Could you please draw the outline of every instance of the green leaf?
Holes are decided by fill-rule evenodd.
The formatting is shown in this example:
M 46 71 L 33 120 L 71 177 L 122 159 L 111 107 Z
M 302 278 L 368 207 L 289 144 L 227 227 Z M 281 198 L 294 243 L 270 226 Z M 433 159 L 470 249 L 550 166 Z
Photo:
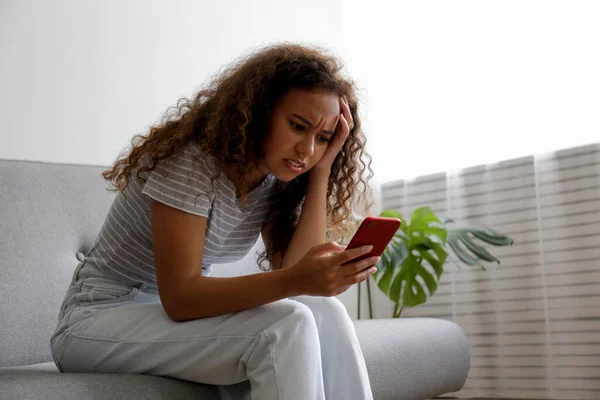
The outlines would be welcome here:
M 433 222 L 437 222 L 441 225 L 442 223 L 440 219 L 438 218 L 430 207 L 422 207 L 415 210 L 412 215 L 410 225 L 414 227 L 416 225 L 422 225 L 426 226 Z
M 405 232 L 401 229 L 399 229 L 393 236 L 403 240 L 408 241 L 410 241 L 410 238 L 406 232 Z
M 434 243 L 429 237 L 425 236 L 418 234 L 420 235 L 413 235 L 412 239 L 409 245 L 409 250 L 420 248 L 430 249 L 433 247 Z
M 378 286 L 396 306 L 394 317 L 398 317 L 401 310 L 405 307 L 413 307 L 426 302 L 428 298 L 436 292 L 447 260 L 459 260 L 466 264 L 483 267 L 481 261 L 499 261 L 479 241 L 496 246 L 504 246 L 514 244 L 512 239 L 489 228 L 480 227 L 449 230 L 445 224 L 453 222 L 450 218 L 439 219 L 430 207 L 421 207 L 414 211 L 407 223 L 399 211 L 387 209 L 382 212 L 380 216 L 400 219 L 402 224 L 387 247 L 378 265 L 378 271 L 374 276 Z M 450 257 L 449 251 L 453 252 L 457 257 Z M 431 268 L 427 268 L 426 264 L 430 264 Z
M 405 274 L 405 283 L 404 290 L 402 294 L 402 302 L 404 306 L 413 307 L 422 304 L 427 300 L 427 295 L 419 282 L 415 279 L 420 265 L 416 258 L 410 254 L 403 265 L 403 269 L 405 268 L 411 271 Z M 429 273 L 425 270 L 427 274 Z
M 379 279 L 380 275 L 383 273 L 390 263 L 390 259 L 389 250 L 387 247 L 382 254 L 381 257 L 380 261 L 376 264 L 377 270 L 373 276 L 374 279 Z
M 474 258 L 464 249 L 460 243 L 459 239 L 455 235 L 448 238 L 447 243 L 460 260 L 466 264 L 474 266 L 479 266 L 484 267 L 480 264 L 478 259 Z
M 505 235 L 499 233 L 489 228 L 485 229 L 479 228 L 471 228 L 467 230 L 476 237 L 485 242 L 497 246 L 503 246 L 511 245 L 515 242 L 513 239 Z
M 438 286 L 431 274 L 423 267 L 414 255 L 410 255 L 405 259 L 399 272 L 395 277 L 390 288 L 389 297 L 393 302 L 398 303 L 402 296 L 402 305 L 412 307 L 424 303 L 427 299 L 427 295 L 420 282 L 416 278 L 417 275 L 421 275 L 429 289 L 435 291 Z M 402 284 L 404 281 L 404 287 L 401 294 Z
M 405 241 L 401 240 L 393 240 L 389 246 L 391 250 L 392 261 L 393 261 L 395 265 L 400 265 L 409 254 L 408 246 Z
M 423 207 L 418 209 L 412 214 L 409 232 L 409 237 L 414 237 L 415 232 L 421 236 L 437 236 L 441 242 L 445 243 L 447 236 L 447 230 L 441 221 L 429 207 Z
M 429 294 L 432 295 L 434 294 L 438 286 L 436 281 L 434 277 L 421 265 L 417 268 L 417 274 L 422 277 L 429 291 Z
M 444 243 L 445 243 L 447 239 L 447 229 L 445 228 L 441 228 L 433 226 L 430 226 L 425 229 L 424 228 L 424 233 L 429 236 L 437 236 L 443 244 Z
M 427 295 L 423 288 L 417 281 L 413 279 L 409 290 L 405 290 L 403 294 L 403 305 L 410 307 L 414 307 L 419 305 L 425 303 L 427 299 Z M 412 290 L 414 287 L 414 291 Z
M 383 274 L 377 285 L 385 294 L 389 294 L 390 287 L 396 265 L 391 261 L 390 250 L 388 247 L 384 252 L 380 261 L 378 265 L 378 270 L 377 274 L 380 274 L 383 270 Z
M 403 229 L 407 226 L 406 221 L 402 216 L 401 213 L 395 210 L 388 209 L 384 210 L 380 213 L 381 218 L 382 217 L 391 218 L 396 218 L 400 220 L 401 222 L 401 229 Z
M 400 212 L 395 210 L 389 209 L 385 209 L 387 210 L 383 210 L 380 214 L 381 217 L 391 218 L 395 218 L 402 219 L 402 216 Z
M 463 263 L 470 265 L 478 265 L 485 269 L 479 260 L 501 263 L 496 257 L 495 257 L 484 247 L 474 241 L 472 236 L 490 244 L 498 246 L 504 246 L 512 244 L 513 240 L 509 237 L 487 228 L 462 228 L 464 229 L 449 230 L 447 242 L 449 246 L 452 250 Z
M 487 251 L 484 247 L 477 244 L 473 242 L 469 235 L 468 231 L 462 231 L 457 234 L 459 240 L 472 252 L 478 257 L 486 261 L 493 262 L 493 261 L 498 262 L 500 261 Z
M 400 270 L 394 279 L 390 288 L 388 297 L 395 303 L 399 303 L 400 297 L 401 286 L 405 276 L 408 272 L 406 268 L 400 268 Z
M 440 279 L 443 272 L 443 265 L 445 261 L 447 255 L 446 251 L 442 249 L 443 253 L 443 259 L 436 258 L 428 251 L 419 251 L 422 258 L 424 258 L 431 266 L 434 270 L 438 279 Z
M 386 295 L 389 294 L 390 286 L 393 276 L 394 272 L 394 268 L 387 268 L 384 272 L 381 278 L 378 283 L 378 286 Z
M 448 255 L 448 253 L 443 245 L 439 243 L 434 243 L 432 249 L 437 256 L 441 266 L 443 266 L 447 259 Z M 440 275 L 441 277 L 441 272 Z

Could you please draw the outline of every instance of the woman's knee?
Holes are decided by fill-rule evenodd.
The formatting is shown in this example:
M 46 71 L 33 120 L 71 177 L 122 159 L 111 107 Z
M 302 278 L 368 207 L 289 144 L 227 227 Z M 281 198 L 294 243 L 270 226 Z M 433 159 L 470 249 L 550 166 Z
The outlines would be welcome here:
M 278 301 L 259 307 L 261 312 L 268 320 L 269 328 L 276 328 L 289 334 L 293 333 L 305 336 L 318 335 L 314 315 L 309 307 L 302 303 L 285 299 Z
M 314 316 L 318 317 L 321 316 L 328 319 L 349 319 L 346 307 L 344 305 L 337 297 L 324 297 L 300 296 L 293 299 L 305 305 L 310 309 Z

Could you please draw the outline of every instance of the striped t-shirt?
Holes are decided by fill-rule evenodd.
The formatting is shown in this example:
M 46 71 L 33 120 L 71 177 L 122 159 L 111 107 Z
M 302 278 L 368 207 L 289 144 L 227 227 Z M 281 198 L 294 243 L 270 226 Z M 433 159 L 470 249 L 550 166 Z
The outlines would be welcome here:
M 212 270 L 211 264 L 228 263 L 242 259 L 256 242 L 273 200 L 273 192 L 276 179 L 272 174 L 267 175 L 261 184 L 249 193 L 246 200 L 236 198 L 235 187 L 223 172 L 218 178 L 213 179 L 216 164 L 211 156 L 203 156 L 195 144 L 189 143 L 183 153 L 158 162 L 154 171 L 140 175 L 146 179 L 145 184 L 138 181 L 132 173 L 127 188 L 116 196 L 98 236 L 85 260 L 112 277 L 134 283 L 145 283 L 153 288 L 157 288 L 155 264 L 153 253 L 150 207 L 152 199 L 186 212 L 207 218 L 202 270 L 202 275 L 209 275 Z

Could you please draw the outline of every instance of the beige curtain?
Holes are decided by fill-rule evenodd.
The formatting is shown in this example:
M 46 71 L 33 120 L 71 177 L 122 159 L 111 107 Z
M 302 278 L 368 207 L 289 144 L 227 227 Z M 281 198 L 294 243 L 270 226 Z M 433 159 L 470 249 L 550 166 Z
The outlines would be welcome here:
M 500 265 L 488 265 L 485 271 L 465 266 L 458 267 L 448 262 L 437 293 L 424 305 L 403 311 L 403 317 L 434 317 L 452 320 L 461 325 L 467 334 L 471 353 L 471 369 L 465 388 L 455 395 L 463 397 L 494 397 L 576 399 L 600 399 L 600 145 L 596 144 L 542 155 L 538 155 L 405 181 L 392 182 L 382 186 L 382 207 L 396 209 L 408 216 L 417 206 L 430 205 L 438 215 L 455 218 L 455 226 L 488 225 L 513 237 L 516 243 L 511 247 L 490 247 L 491 252 L 502 260 Z

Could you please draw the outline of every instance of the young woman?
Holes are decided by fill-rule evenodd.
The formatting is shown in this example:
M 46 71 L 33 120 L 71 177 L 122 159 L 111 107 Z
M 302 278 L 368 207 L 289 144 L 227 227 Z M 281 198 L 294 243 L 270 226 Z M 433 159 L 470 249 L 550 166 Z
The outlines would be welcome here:
M 324 52 L 299 45 L 281 45 L 264 48 L 228 69 L 191 100 L 184 100 L 145 136 L 136 136 L 130 149 L 103 176 L 112 182 L 118 192 L 93 247 L 76 269 L 59 314 L 58 326 L 50 342 L 57 367 L 64 372 L 99 372 L 152 374 L 217 385 L 229 385 L 250 380 L 252 399 L 306 400 L 311 399 L 372 399 L 372 395 L 364 360 L 352 323 L 343 305 L 334 297 L 373 274 L 377 258 L 353 261 L 371 249 L 363 248 L 348 250 L 325 237 L 328 229 L 342 226 L 369 195 L 370 159 L 364 150 L 365 140 L 357 113 L 357 97 L 352 83 L 341 76 L 341 63 Z M 250 251 L 261 231 L 266 246 L 260 261 L 268 263 L 265 273 L 230 278 L 210 277 L 211 265 L 239 260 Z

